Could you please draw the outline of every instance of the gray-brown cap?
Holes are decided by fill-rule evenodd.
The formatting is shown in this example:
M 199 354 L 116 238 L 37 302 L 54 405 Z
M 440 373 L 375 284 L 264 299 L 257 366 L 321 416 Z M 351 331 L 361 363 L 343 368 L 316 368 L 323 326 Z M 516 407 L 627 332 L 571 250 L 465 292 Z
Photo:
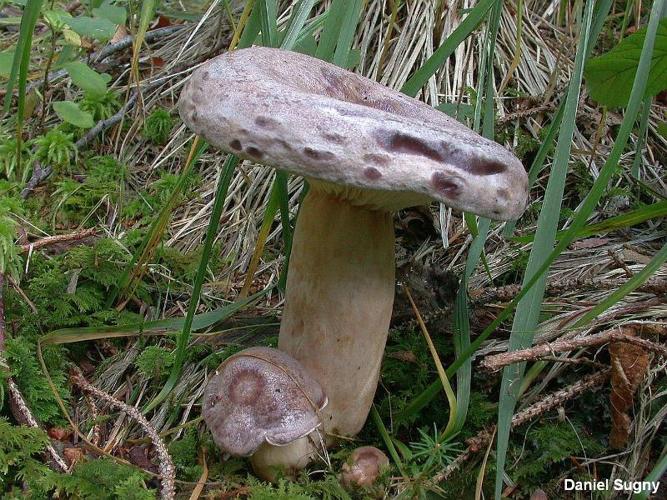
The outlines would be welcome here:
M 280 447 L 308 434 L 320 425 L 318 413 L 327 403 L 327 399 L 321 387 L 294 358 L 278 350 L 265 347 L 253 347 L 240 352 L 225 360 L 205 388 L 202 415 L 212 433 L 215 442 L 225 451 L 236 456 L 250 456 L 264 441 Z
M 456 208 L 496 219 L 517 219 L 525 207 L 528 191 L 527 175 L 520 161 L 504 147 L 482 137 L 440 111 L 371 80 L 310 56 L 271 48 L 255 47 L 226 53 L 208 61 L 195 71 L 181 94 L 179 105 L 181 117 L 190 128 L 213 145 L 238 156 L 321 181 L 320 186 L 345 196 L 357 203 L 391 210 L 437 200 Z

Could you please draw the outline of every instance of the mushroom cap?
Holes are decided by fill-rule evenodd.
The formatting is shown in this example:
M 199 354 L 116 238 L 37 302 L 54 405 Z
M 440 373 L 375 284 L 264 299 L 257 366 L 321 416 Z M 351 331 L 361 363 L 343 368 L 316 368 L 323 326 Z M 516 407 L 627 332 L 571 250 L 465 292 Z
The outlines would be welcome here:
M 480 136 L 443 112 L 371 80 L 310 56 L 278 49 L 254 47 L 225 53 L 208 61 L 195 71 L 183 90 L 179 102 L 180 115 L 186 124 L 210 143 L 241 158 L 277 167 L 318 182 L 314 185 L 359 204 L 381 209 L 393 210 L 436 200 L 457 208 L 495 219 L 516 219 L 525 208 L 528 191 L 527 175 L 520 161 L 501 145 Z
M 282 446 L 308 434 L 320 425 L 318 413 L 327 403 L 327 399 L 321 387 L 294 358 L 278 350 L 265 347 L 253 347 L 237 353 L 223 362 L 205 388 L 202 415 L 212 433 L 215 443 L 225 451 L 236 456 L 250 456 L 264 441 L 277 446 Z
M 385 454 L 377 448 L 372 446 L 364 446 L 354 450 L 346 462 L 342 467 L 341 479 L 344 486 L 348 488 L 355 486 L 364 487 L 372 485 L 377 480 L 383 469 L 389 466 L 389 460 Z

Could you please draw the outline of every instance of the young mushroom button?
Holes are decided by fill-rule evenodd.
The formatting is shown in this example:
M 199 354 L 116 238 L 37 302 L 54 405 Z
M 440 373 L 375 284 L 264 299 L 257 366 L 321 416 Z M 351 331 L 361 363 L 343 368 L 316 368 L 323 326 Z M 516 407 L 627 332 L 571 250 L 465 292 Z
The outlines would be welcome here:
M 482 137 L 438 110 L 378 83 L 312 57 L 276 49 L 255 47 L 226 53 L 211 60 L 195 71 L 184 89 L 179 102 L 180 115 L 189 127 L 215 146 L 244 158 L 306 177 L 311 187 L 302 204 L 294 236 L 278 348 L 294 357 L 320 383 L 330 402 L 321 413 L 329 444 L 338 436 L 353 436 L 362 428 L 373 400 L 391 316 L 394 294 L 394 240 L 392 215 L 396 210 L 437 200 L 458 209 L 500 220 L 519 218 L 525 207 L 528 191 L 527 175 L 520 161 L 504 147 Z M 279 449 L 263 446 L 253 458 L 265 464 L 303 464 L 304 451 L 311 446 L 302 439 Z
M 218 369 L 205 388 L 202 414 L 207 425 L 211 431 L 215 442 L 221 449 L 235 456 L 250 456 L 265 442 L 278 446 L 283 446 L 310 433 L 321 424 L 318 413 L 327 403 L 326 397 L 320 386 L 303 368 L 297 361 L 277 349 L 254 347 L 240 352 L 227 359 Z

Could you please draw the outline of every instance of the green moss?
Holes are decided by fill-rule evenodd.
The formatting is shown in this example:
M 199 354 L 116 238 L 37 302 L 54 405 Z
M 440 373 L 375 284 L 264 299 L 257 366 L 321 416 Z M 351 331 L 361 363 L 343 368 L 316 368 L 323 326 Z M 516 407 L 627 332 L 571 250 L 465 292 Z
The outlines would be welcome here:
M 145 121 L 144 125 L 143 134 L 146 139 L 157 145 L 162 145 L 166 143 L 174 124 L 173 119 L 168 111 L 162 108 L 158 108 L 149 115 Z

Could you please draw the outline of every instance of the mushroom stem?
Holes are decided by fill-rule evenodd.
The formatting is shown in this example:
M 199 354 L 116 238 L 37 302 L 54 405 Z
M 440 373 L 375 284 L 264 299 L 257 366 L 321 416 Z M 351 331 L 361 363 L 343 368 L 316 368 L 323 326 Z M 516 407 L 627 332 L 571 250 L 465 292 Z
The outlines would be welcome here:
M 303 202 L 294 236 L 278 348 L 298 360 L 313 378 L 319 382 L 330 401 L 320 413 L 327 442 L 331 443 L 338 436 L 353 436 L 361 430 L 371 407 L 377 384 L 393 306 L 395 269 L 394 260 L 394 236 L 391 212 L 354 206 L 344 198 L 326 193 L 316 187 L 312 187 Z M 294 454 L 298 448 L 303 459 L 303 442 L 271 450 L 271 463 L 294 467 Z M 267 462 L 259 457 L 253 463 Z

